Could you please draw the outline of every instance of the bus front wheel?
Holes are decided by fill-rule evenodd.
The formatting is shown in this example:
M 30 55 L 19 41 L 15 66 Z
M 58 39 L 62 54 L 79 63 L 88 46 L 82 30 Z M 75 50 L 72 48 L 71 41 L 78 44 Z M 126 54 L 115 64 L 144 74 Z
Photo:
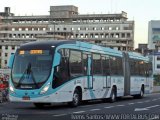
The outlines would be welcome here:
M 69 102 L 69 105 L 72 107 L 77 107 L 80 103 L 80 93 L 77 88 L 76 90 L 75 88 L 74 94 L 73 92 L 73 97 L 71 102 Z

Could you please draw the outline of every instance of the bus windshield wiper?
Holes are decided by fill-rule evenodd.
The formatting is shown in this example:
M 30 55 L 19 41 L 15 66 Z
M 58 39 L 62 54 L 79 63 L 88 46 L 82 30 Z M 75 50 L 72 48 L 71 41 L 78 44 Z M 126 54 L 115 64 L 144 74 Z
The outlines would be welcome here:
M 28 63 L 27 67 L 23 74 L 22 75 L 22 76 L 19 81 L 17 85 L 17 87 L 19 87 L 21 83 L 26 77 L 25 78 L 26 74 L 29 80 L 30 75 L 33 81 L 36 86 L 37 89 L 39 87 L 38 84 L 37 84 L 34 76 L 31 68 L 31 63 Z

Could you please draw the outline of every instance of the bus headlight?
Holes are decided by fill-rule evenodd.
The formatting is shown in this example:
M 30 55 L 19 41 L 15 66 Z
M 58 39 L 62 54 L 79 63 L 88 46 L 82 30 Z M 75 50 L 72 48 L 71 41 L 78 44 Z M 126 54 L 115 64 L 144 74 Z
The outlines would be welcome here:
M 50 86 L 50 83 L 48 84 L 41 90 L 40 94 L 43 94 L 47 92 Z
M 14 89 L 12 85 L 11 84 L 9 88 L 12 93 L 14 93 Z

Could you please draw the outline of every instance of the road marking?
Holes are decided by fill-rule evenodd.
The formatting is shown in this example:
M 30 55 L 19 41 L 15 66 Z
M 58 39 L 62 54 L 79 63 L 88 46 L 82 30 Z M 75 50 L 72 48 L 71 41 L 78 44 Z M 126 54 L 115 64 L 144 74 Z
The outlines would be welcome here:
M 150 102 L 150 100 L 145 100 L 147 101 L 143 101 L 146 102 Z
M 117 105 L 119 107 L 124 106 L 126 105 Z
M 134 103 L 127 103 L 130 105 L 136 104 Z
M 81 107 L 89 107 L 94 105 L 85 105 L 83 106 L 78 106 Z
M 135 111 L 145 111 L 151 109 L 149 108 L 154 108 L 160 106 L 160 105 L 153 105 L 155 106 L 151 106 L 143 108 L 135 108 L 134 112 Z
M 160 106 L 160 105 L 153 105 L 155 106 L 146 107 L 147 109 L 156 107 Z
M 80 113 L 84 113 L 86 111 L 78 111 L 76 112 L 72 112 L 76 114 Z
M 142 102 L 136 102 L 139 103 L 144 103 Z
M 56 114 L 58 115 L 53 115 L 54 117 L 58 117 L 68 115 L 66 114 Z
M 156 101 L 158 99 L 154 99 L 151 101 Z
M 109 106 L 107 107 L 103 107 L 106 108 L 113 108 L 115 106 Z
M 89 111 L 97 111 L 102 109 L 92 109 Z

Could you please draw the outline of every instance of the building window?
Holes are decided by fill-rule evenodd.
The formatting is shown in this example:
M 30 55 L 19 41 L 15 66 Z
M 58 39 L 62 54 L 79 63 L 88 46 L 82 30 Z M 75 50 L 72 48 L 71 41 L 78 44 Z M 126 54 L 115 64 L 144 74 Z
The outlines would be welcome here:
M 63 30 L 67 30 L 67 28 L 63 28 Z
M 89 30 L 87 26 L 85 29 L 85 30 Z
M 104 27 L 101 27 L 101 30 L 104 30 Z
M 160 56 L 157 56 L 157 60 L 160 60 Z
M 7 60 L 5 60 L 5 66 L 7 64 Z
M 126 47 L 123 47 L 123 50 L 126 50 Z
M 19 31 L 22 31 L 22 28 L 19 28 Z
M 105 34 L 105 38 L 109 38 L 109 34 Z
M 112 30 L 112 27 L 109 27 L 109 30 Z
M 28 31 L 28 28 L 25 28 L 26 31 Z
M 128 34 L 127 32 L 127 38 L 130 38 L 131 37 L 129 32 Z
M 116 27 L 116 30 L 119 30 L 119 27 Z
M 12 50 L 15 50 L 15 46 L 12 46 Z
M 122 33 L 122 38 L 125 38 L 125 33 Z
M 80 37 L 83 38 L 83 34 L 81 34 Z
M 93 27 L 93 30 L 96 30 L 96 27 Z
M 8 53 L 5 53 L 5 57 L 8 57 Z
M 43 28 L 43 31 L 47 30 L 45 29 L 47 28 Z
M 157 69 L 160 69 L 160 64 L 157 64 Z
M 71 28 L 72 32 L 74 29 L 75 28 Z
M 73 34 L 72 36 L 71 34 L 71 38 L 74 38 Z
M 119 33 L 116 33 L 116 36 L 114 37 L 119 38 Z
M 79 30 L 81 30 L 80 26 L 78 29 Z
M 60 28 L 57 28 L 57 30 L 60 30 Z
M 14 33 L 13 38 L 16 38 L 16 34 L 15 35 Z
M 114 33 L 111 33 L 110 36 L 112 38 L 114 38 Z
M 85 34 L 85 38 L 88 38 L 88 34 Z
M 8 46 L 5 46 L 5 49 L 8 50 Z
M 15 28 L 12 28 L 12 31 L 15 31 Z
M 26 34 L 26 38 L 29 38 L 30 37 L 29 34 Z
M 99 35 L 97 34 L 95 34 L 95 38 L 99 38 Z

